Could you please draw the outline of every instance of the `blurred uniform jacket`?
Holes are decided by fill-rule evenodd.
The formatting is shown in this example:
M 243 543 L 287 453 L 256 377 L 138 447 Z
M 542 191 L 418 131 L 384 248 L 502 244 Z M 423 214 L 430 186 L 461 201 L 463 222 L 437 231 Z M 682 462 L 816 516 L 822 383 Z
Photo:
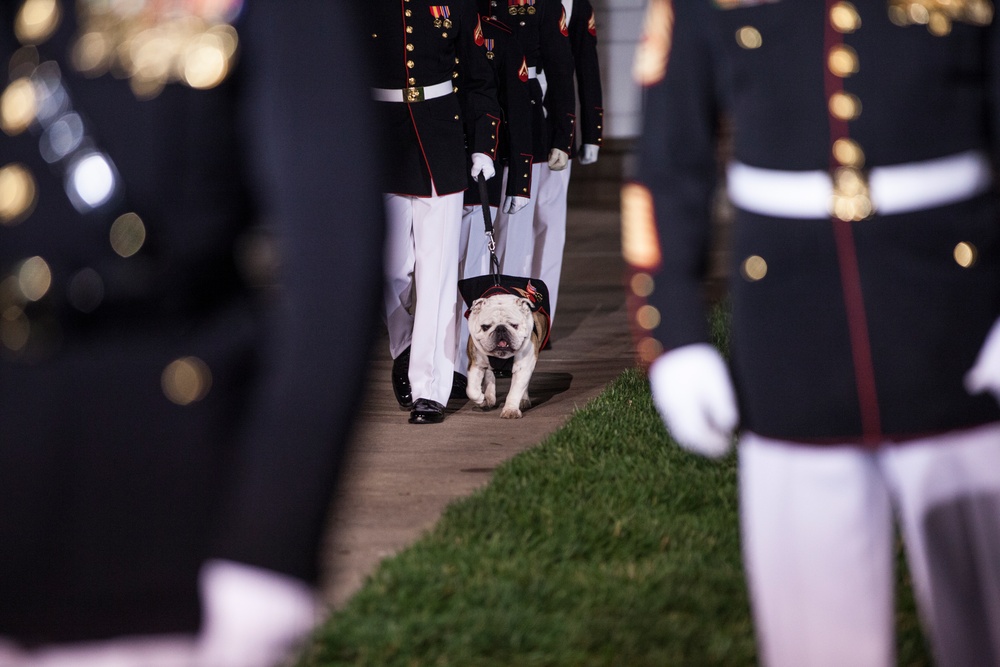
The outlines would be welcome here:
M 569 31 L 564 12 L 559 0 L 478 0 L 479 9 L 483 16 L 502 23 L 512 30 L 524 53 L 522 77 L 533 69 L 537 72 L 544 70 L 548 83 L 543 105 L 543 91 L 537 79 L 532 76 L 529 81 L 533 109 L 532 127 L 534 162 L 547 161 L 550 150 L 556 148 L 571 154 L 575 135 L 575 105 L 573 87 L 573 58 L 568 39 Z
M 772 208 L 799 195 L 794 188 L 763 185 L 749 195 L 771 199 L 767 213 L 736 201 L 727 271 L 732 305 L 731 355 L 744 429 L 786 441 L 895 441 L 983 424 L 1000 418 L 996 401 L 989 395 L 969 396 L 962 382 L 1000 308 L 1000 225 L 995 187 L 988 182 L 989 163 L 996 164 L 1000 89 L 1000 36 L 988 2 L 930 3 L 931 14 L 913 2 L 848 3 L 816 0 L 761 1 L 653 0 L 645 45 L 638 55 L 636 73 L 644 87 L 645 113 L 637 181 L 652 194 L 647 202 L 642 187 L 627 188 L 626 210 L 650 212 L 656 228 L 644 229 L 643 215 L 628 216 L 625 237 L 659 239 L 653 255 L 640 245 L 625 251 L 634 267 L 649 273 L 654 282 L 641 288 L 657 316 L 643 320 L 662 350 L 708 340 L 701 284 L 706 275 L 721 119 L 731 131 L 731 160 L 786 176 L 810 171 L 827 176 L 828 196 L 836 179 L 871 175 L 871 193 L 858 199 L 876 205 L 873 216 L 831 215 L 829 196 L 817 200 L 819 215 L 777 215 Z M 928 189 L 927 161 L 956 156 L 986 162 L 987 184 L 955 201 L 907 210 L 880 209 L 876 175 L 892 173 L 899 199 L 915 201 Z M 929 186 L 963 189 L 968 178 L 937 172 Z M 640 343 L 650 361 L 657 346 L 648 338 Z M 927 25 L 909 24 L 906 17 L 922 15 Z
M 356 148 L 371 141 L 370 108 L 350 12 L 323 1 L 255 0 L 233 22 L 239 42 L 235 67 L 220 85 L 202 91 L 171 82 L 151 99 L 137 99 L 128 77 L 83 77 L 68 60 L 78 29 L 77 3 L 64 1 L 56 30 L 33 41 L 12 29 L 21 1 L 0 0 L 0 53 L 12 76 L 5 83 L 5 103 L 33 88 L 38 112 L 18 128 L 18 104 L 5 105 L 0 157 L 4 225 L 0 227 L 0 425 L 0 636 L 31 645 L 141 634 L 194 632 L 199 622 L 197 571 L 206 558 L 225 558 L 316 582 L 320 545 L 337 469 L 364 373 L 380 290 L 382 221 L 374 158 Z M 117 184 L 113 196 L 97 208 L 77 207 L 81 193 L 95 202 L 102 178 L 70 185 L 73 160 L 101 153 Z M 259 268 L 275 250 L 280 258 L 276 283 Z M 258 223 L 265 223 L 276 244 L 261 245 Z M 31 200 L 35 202 L 16 215 L 10 201 Z
M 429 197 L 433 188 L 440 195 L 461 192 L 467 187 L 469 154 L 479 152 L 496 159 L 497 131 L 501 117 L 493 75 L 484 53 L 475 43 L 478 20 L 472 0 L 460 0 L 449 5 L 434 5 L 424 0 L 380 0 L 365 4 L 363 11 L 369 34 L 369 49 L 374 67 L 370 85 L 375 89 L 400 92 L 400 101 L 378 101 L 377 106 L 387 152 L 385 193 Z M 455 91 L 431 98 L 424 98 L 425 88 L 457 82 L 460 72 L 462 85 Z M 403 95 L 413 95 L 413 101 L 403 101 Z
M 597 48 L 597 29 L 595 13 L 589 0 L 569 0 L 573 7 L 568 24 L 569 37 L 575 65 L 576 84 L 579 101 L 579 112 L 578 133 L 582 144 L 601 145 L 603 134 L 603 107 L 602 88 Z
M 485 52 L 493 71 L 502 113 L 502 122 L 499 127 L 498 146 L 498 163 L 509 167 L 505 194 L 501 192 L 502 178 L 496 177 L 487 181 L 491 206 L 499 206 L 503 199 L 502 195 L 528 197 L 530 193 L 531 167 L 533 162 L 532 111 L 530 88 L 527 77 L 522 78 L 521 66 L 524 61 L 524 54 L 509 27 L 488 17 L 481 17 L 475 41 Z M 465 204 L 480 204 L 479 188 L 470 178 L 465 197 Z

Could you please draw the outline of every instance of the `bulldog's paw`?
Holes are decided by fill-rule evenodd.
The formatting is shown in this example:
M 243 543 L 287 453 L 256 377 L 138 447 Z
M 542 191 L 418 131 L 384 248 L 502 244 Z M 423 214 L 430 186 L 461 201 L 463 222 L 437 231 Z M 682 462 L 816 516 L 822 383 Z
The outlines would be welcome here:
M 522 413 L 520 409 L 509 408 L 505 407 L 502 411 L 501 418 L 506 419 L 519 419 L 522 417 Z

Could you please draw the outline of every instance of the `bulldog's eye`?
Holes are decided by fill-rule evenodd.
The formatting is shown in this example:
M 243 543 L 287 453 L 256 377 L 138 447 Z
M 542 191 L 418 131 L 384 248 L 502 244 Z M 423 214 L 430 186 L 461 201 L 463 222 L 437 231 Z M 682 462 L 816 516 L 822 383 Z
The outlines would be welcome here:
M 511 327 L 516 330 L 516 328 L 517 330 L 519 325 L 515 323 L 511 323 Z
M 481 325 L 481 330 L 484 331 L 488 331 L 490 327 L 489 325 Z

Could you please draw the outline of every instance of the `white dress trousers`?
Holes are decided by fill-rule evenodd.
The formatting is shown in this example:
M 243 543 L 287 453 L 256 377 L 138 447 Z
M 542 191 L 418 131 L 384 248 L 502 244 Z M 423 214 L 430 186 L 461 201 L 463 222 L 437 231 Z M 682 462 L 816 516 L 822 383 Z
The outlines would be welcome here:
M 530 198 L 527 204 L 514 214 L 498 212 L 495 223 L 495 233 L 497 252 L 502 273 L 520 277 L 540 277 L 531 273 L 534 248 L 533 222 L 542 165 L 533 163 L 531 175 Z M 506 191 L 508 170 L 505 166 L 501 193 Z
M 922 623 L 939 667 L 1000 666 L 1000 423 L 871 449 L 854 446 L 809 446 L 767 439 L 753 434 L 743 435 L 738 449 L 743 552 L 761 663 L 769 667 L 887 667 L 895 665 L 894 616 L 894 550 L 896 526 L 902 536 Z
M 73 644 L 27 651 L 22 651 L 0 640 L 0 664 L 4 667 L 191 667 L 195 665 L 203 667 L 197 660 L 196 642 L 194 637 L 172 636 L 168 637 L 132 637 Z
M 554 320 L 558 296 L 566 237 L 568 187 L 573 160 L 570 160 L 564 170 L 552 171 L 547 164 L 541 164 L 538 176 L 538 186 L 533 223 L 533 243 L 531 275 L 543 281 L 548 289 L 549 301 L 547 309 L 550 316 L 550 320 Z
M 390 352 L 394 359 L 410 346 L 409 378 L 414 399 L 425 398 L 446 405 L 451 392 L 459 327 L 456 308 L 460 234 L 464 194 L 460 193 L 417 197 L 389 194 L 384 195 L 388 227 L 385 251 L 384 310 L 389 336 Z

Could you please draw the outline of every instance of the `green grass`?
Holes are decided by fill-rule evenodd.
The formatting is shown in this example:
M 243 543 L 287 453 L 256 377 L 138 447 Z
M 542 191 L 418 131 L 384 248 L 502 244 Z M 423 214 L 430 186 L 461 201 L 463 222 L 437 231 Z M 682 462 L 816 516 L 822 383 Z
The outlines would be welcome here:
M 496 667 L 680 666 L 751 665 L 757 663 L 739 554 L 734 457 L 714 463 L 683 452 L 671 442 L 652 405 L 643 373 L 630 369 L 551 437 L 499 467 L 487 488 L 449 506 L 435 528 L 408 549 L 382 563 L 359 593 L 320 630 L 301 666 L 316 667 L 338 665 Z M 907 590 L 900 602 L 900 664 L 915 667 L 928 664 Z

